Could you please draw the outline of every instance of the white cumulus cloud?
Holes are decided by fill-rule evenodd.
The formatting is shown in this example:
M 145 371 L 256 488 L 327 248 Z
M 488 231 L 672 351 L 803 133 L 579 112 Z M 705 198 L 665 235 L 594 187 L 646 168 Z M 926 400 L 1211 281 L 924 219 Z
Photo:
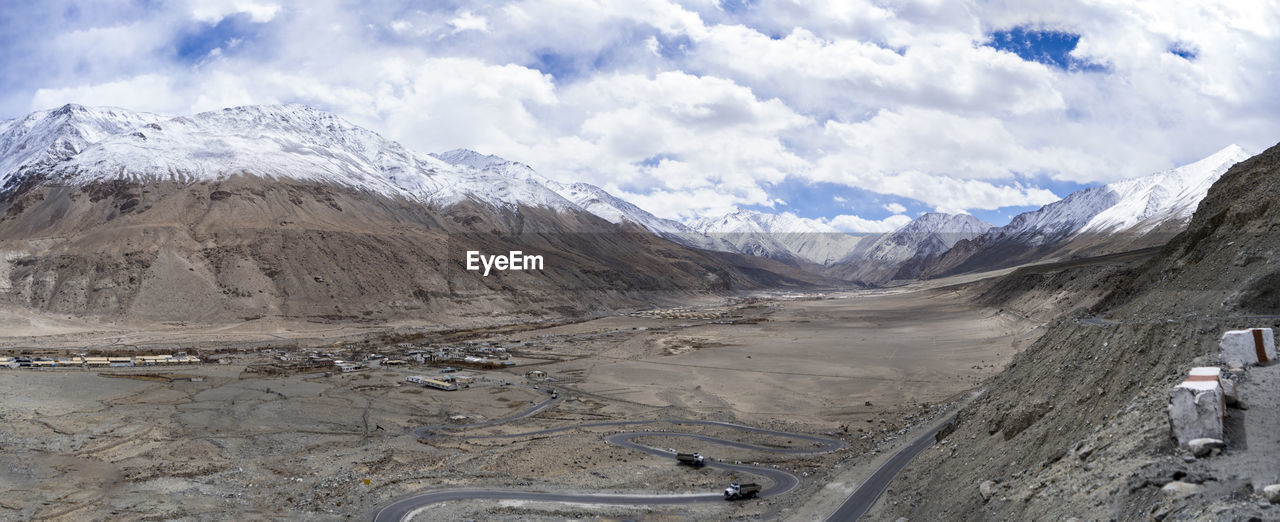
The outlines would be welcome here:
M 1280 140 L 1280 97 L 1274 96 L 1274 72 L 1280 59 L 1280 9 L 1269 1 L 1066 2 L 883 2 L 876 0 L 762 0 L 731 9 L 713 0 L 671 1 L 498 0 L 467 5 L 380 1 L 356 8 L 337 0 L 290 1 L 234 0 L 153 3 L 118 9 L 86 9 L 72 1 L 9 4 L 0 20 L 0 44 L 13 51 L 0 64 L 0 119 L 71 102 L 180 114 L 238 104 L 300 102 L 338 113 L 423 153 L 465 146 L 525 162 L 554 179 L 598 183 L 667 218 L 691 218 L 748 206 L 778 206 L 779 188 L 827 183 L 912 201 L 901 204 L 954 212 L 1041 205 L 1059 199 L 1044 181 L 1096 184 L 1142 175 L 1198 159 L 1232 142 L 1259 151 Z M 991 33 L 1019 27 L 1079 34 L 1072 59 L 1100 65 L 1094 71 L 1065 70 L 987 46 Z M 861 230 L 892 224 L 853 216 L 828 216 Z M 220 25 L 229 16 L 254 22 Z M 1194 56 L 1175 56 L 1173 49 L 1194 50 Z
M 846 215 L 842 214 L 822 221 L 823 222 L 844 232 L 857 233 L 884 233 L 891 232 L 911 222 L 911 218 L 905 215 L 895 215 L 879 220 L 866 219 L 855 215 Z
M 282 8 L 279 4 L 246 0 L 199 0 L 194 2 L 191 12 L 191 17 L 198 21 L 216 25 L 225 17 L 238 14 L 245 14 L 249 16 L 251 21 L 258 23 L 270 22 Z

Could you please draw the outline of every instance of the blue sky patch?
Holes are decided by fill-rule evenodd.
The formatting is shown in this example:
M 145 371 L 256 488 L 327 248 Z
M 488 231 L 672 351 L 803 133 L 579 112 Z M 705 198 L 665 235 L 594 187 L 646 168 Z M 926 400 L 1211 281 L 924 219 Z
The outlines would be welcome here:
M 793 177 L 787 177 L 783 182 L 766 186 L 767 191 L 771 197 L 785 201 L 785 205 L 776 205 L 772 210 L 764 206 L 749 206 L 744 208 L 766 212 L 790 212 L 798 216 L 813 219 L 829 218 L 844 214 L 856 215 L 863 218 L 878 220 L 894 215 L 884 206 L 895 203 L 907 208 L 904 214 L 914 217 L 919 213 L 931 209 L 920 202 L 912 199 L 878 193 L 856 187 L 824 182 L 809 182 Z
M 1104 71 L 1106 66 L 1078 59 L 1070 55 L 1079 42 L 1080 35 L 1061 31 L 1048 31 L 1036 30 L 1025 27 L 1016 27 L 1009 30 L 992 32 L 986 45 L 999 50 L 1014 53 L 1024 60 L 1037 62 L 1066 71 Z
M 655 35 L 660 45 L 659 53 L 663 58 L 672 59 L 678 59 L 687 54 L 694 44 L 692 40 L 686 35 L 681 34 L 671 37 L 659 33 Z
M 719 5 L 724 11 L 735 14 L 739 14 L 744 12 L 751 7 L 753 0 L 720 0 Z
M 678 156 L 671 154 L 658 154 L 644 159 L 637 164 L 644 167 L 656 167 L 664 160 L 679 160 Z
M 1168 52 L 1175 55 L 1190 61 L 1194 61 L 1198 57 L 1198 52 L 1196 48 L 1189 44 L 1179 42 L 1170 46 Z
M 248 15 L 244 13 L 225 17 L 216 24 L 212 25 L 204 23 L 196 24 L 179 34 L 174 47 L 179 61 L 192 64 L 200 62 L 214 49 L 221 49 L 223 54 L 235 54 L 247 45 L 255 42 L 260 38 L 264 24 L 253 23 Z
M 574 57 L 549 51 L 535 53 L 533 63 L 528 64 L 528 66 L 535 69 L 544 74 L 551 75 L 557 82 L 576 77 L 582 69 Z
M 1082 184 L 1069 181 L 1054 180 L 1046 176 L 1033 176 L 1020 179 L 1021 183 L 1026 186 L 1049 190 L 1061 198 L 1079 190 L 1100 185 L 1099 183 Z M 1007 224 L 1012 218 L 1021 213 L 1037 210 L 1041 206 L 1007 206 L 989 210 L 972 209 L 970 213 L 985 222 L 1001 226 Z
M 914 199 L 873 192 L 865 189 L 833 183 L 821 182 L 810 183 L 798 178 L 789 177 L 781 183 L 767 185 L 766 189 L 772 198 L 784 200 L 786 204 L 779 204 L 772 208 L 762 205 L 746 206 L 742 208 L 770 213 L 779 212 L 790 212 L 798 216 L 813 219 L 827 219 L 844 214 L 856 215 L 868 220 L 880 220 L 896 214 L 886 206 L 899 205 L 906 209 L 901 213 L 913 218 L 924 212 L 932 212 L 934 208 Z M 1040 206 L 1007 206 L 988 210 L 972 209 L 969 213 L 986 222 L 996 225 L 1005 225 L 1019 213 L 1036 210 Z M 1055 180 L 1042 176 L 1021 180 L 1024 185 L 1047 189 L 1060 197 L 1064 197 L 1072 192 L 1097 185 Z
M 1039 206 L 1009 206 L 990 210 L 972 210 L 970 214 L 986 223 L 998 226 L 1006 225 L 1015 216 L 1022 213 L 1036 210 L 1040 208 Z

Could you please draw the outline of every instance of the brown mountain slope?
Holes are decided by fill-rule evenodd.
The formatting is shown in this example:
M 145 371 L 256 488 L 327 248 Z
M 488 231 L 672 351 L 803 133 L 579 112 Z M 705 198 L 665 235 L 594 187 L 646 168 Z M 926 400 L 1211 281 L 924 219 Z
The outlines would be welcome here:
M 1110 289 L 1090 310 L 1079 309 L 1050 323 L 1044 335 L 987 384 L 985 394 L 960 413 L 957 430 L 946 437 L 948 443 L 927 451 L 896 481 L 877 516 L 889 520 L 903 515 L 913 520 L 998 519 L 1002 520 L 1195 518 L 1220 519 L 1274 518 L 1274 510 L 1264 512 L 1251 492 L 1275 481 L 1274 471 L 1280 468 L 1280 440 L 1264 430 L 1234 433 L 1227 456 L 1186 462 L 1169 438 L 1166 410 L 1168 389 L 1192 366 L 1216 363 L 1217 340 L 1224 330 L 1249 326 L 1280 326 L 1280 264 L 1280 206 L 1272 205 L 1280 185 L 1280 149 L 1279 145 L 1230 169 L 1213 187 L 1186 229 L 1155 255 L 1125 264 L 1066 266 L 1050 275 L 1011 274 L 1030 285 L 1024 293 L 997 284 L 986 298 L 1007 304 L 1023 300 L 1029 291 L 1050 297 L 1054 291 L 1086 292 Z M 1230 423 L 1256 427 L 1276 424 L 1277 411 L 1233 411 Z M 1198 493 L 1183 497 L 1162 492 L 1160 486 L 1178 478 L 1200 484 Z M 1269 369 L 1250 370 L 1242 390 L 1271 378 Z
M 658 238 L 644 231 L 616 226 L 585 213 L 559 212 L 538 208 L 501 209 L 469 202 L 438 210 L 415 202 L 326 185 L 237 175 L 222 182 L 140 184 L 116 181 L 80 187 L 40 186 L 25 190 L 0 210 L 0 295 L 10 303 L 56 312 L 113 319 L 218 322 L 265 316 L 346 320 L 455 317 L 500 314 L 582 314 L 613 306 L 627 306 L 689 293 L 724 292 L 778 285 L 811 285 L 823 281 L 775 262 L 690 249 Z M 495 254 L 516 250 L 544 256 L 545 270 L 496 272 L 486 277 L 463 268 L 466 250 Z

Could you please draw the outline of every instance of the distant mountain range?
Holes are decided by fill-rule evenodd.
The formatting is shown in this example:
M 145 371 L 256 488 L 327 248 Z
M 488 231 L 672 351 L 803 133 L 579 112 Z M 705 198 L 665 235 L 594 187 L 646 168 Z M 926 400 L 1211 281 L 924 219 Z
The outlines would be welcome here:
M 842 279 L 874 283 L 881 283 L 892 280 L 916 279 L 923 267 L 937 259 L 959 241 L 973 239 L 994 227 L 968 214 L 926 213 L 896 230 L 878 237 L 862 252 L 858 252 L 826 272 Z
M 801 218 L 789 213 L 767 214 L 755 211 L 740 210 L 717 218 L 706 218 L 691 223 L 691 228 L 707 236 L 721 239 L 737 252 L 788 261 L 800 261 L 825 265 L 844 260 L 855 251 L 864 238 L 850 235 L 816 220 Z
M 646 227 L 660 228 L 659 221 L 618 225 L 595 214 L 608 214 L 587 195 L 602 195 L 594 186 L 563 186 L 518 163 L 465 151 L 425 156 L 325 112 L 298 105 L 240 107 L 178 117 L 69 105 L 0 123 L 0 283 L 0 300 L 37 309 L 113 320 L 226 321 L 274 317 L 353 321 L 426 316 L 463 324 L 501 317 L 590 314 L 620 306 L 647 306 L 686 294 L 831 284 L 831 280 L 766 258 L 692 248 L 656 237 Z M 501 254 L 514 250 L 545 256 L 545 271 L 506 271 L 486 277 L 464 268 L 465 251 Z M 634 215 L 639 209 L 604 198 Z
M 969 215 L 929 213 L 888 234 L 849 235 L 815 219 L 745 210 L 686 223 L 660 218 L 592 184 L 555 182 L 519 162 L 463 149 L 423 155 L 331 114 L 300 105 L 239 107 L 179 117 L 69 105 L 0 123 L 0 276 L 0 294 L 9 301 L 71 313 L 163 318 L 288 316 L 377 317 L 447 310 L 464 315 L 506 310 L 583 310 L 649 300 L 654 293 L 724 291 L 785 285 L 826 285 L 838 280 L 867 284 L 976 271 L 1157 243 L 1183 227 L 1212 182 L 1247 153 L 1234 145 L 1186 167 L 1080 191 L 996 228 Z M 457 271 L 462 246 L 496 250 L 537 249 L 557 259 L 549 275 L 508 274 L 493 279 Z M 564 289 L 592 289 L 596 299 L 561 296 Z M 178 287 L 191 289 L 186 296 L 162 298 Z
M 1182 229 L 1209 188 L 1229 167 L 1251 155 L 1233 144 L 1197 162 L 1163 172 L 1078 191 L 1057 202 L 1017 216 L 1007 225 L 998 228 L 965 214 L 926 213 L 888 234 L 847 234 L 824 223 L 790 214 L 740 210 L 719 217 L 703 218 L 687 224 L 655 216 L 595 186 L 579 182 L 568 186 L 551 183 L 555 191 L 584 209 L 613 223 L 633 223 L 665 238 L 694 247 L 770 258 L 840 279 L 877 285 L 894 279 L 910 279 L 1000 268 L 1034 261 L 1104 253 L 1156 245 Z M 493 156 L 481 156 L 469 151 L 453 151 L 439 156 L 483 168 L 493 168 L 510 163 Z
M 1007 267 L 1029 262 L 1062 258 L 1075 255 L 1089 255 L 1162 244 L 1184 227 L 1211 185 L 1232 166 L 1253 155 L 1232 144 L 1199 161 L 1163 172 L 1078 191 L 1039 209 L 1016 216 L 1005 226 L 994 228 L 974 238 L 962 240 L 936 260 L 926 264 L 920 275 L 930 277 Z

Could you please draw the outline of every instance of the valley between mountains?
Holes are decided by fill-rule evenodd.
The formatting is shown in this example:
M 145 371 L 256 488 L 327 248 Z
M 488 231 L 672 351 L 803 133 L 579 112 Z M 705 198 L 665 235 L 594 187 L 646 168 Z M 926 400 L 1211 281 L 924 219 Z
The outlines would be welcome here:
M 245 106 L 179 117 L 69 104 L 0 123 L 0 378 L 1 512 L 5 518 L 67 520 L 129 518 L 200 520 L 231 512 L 268 519 L 373 518 L 396 504 L 417 519 L 558 520 L 570 517 L 825 520 L 862 491 L 876 470 L 932 428 L 945 427 L 868 512 L 871 519 L 1264 518 L 1275 511 L 1259 497 L 1280 450 L 1262 431 L 1280 421 L 1274 409 L 1254 408 L 1235 420 L 1255 431 L 1224 449 L 1242 468 L 1186 456 L 1168 440 L 1164 390 L 1191 367 L 1214 363 L 1215 341 L 1225 329 L 1280 325 L 1275 198 L 1279 148 L 1256 154 L 1232 145 L 1189 165 L 1080 191 L 996 227 L 966 214 L 925 213 L 884 234 L 853 234 L 789 213 L 748 210 L 683 222 L 659 217 L 597 186 L 563 179 L 511 160 L 468 150 L 421 154 L 332 114 L 301 105 Z M 457 490 L 656 499 L 665 504 L 472 498 L 415 504 L 426 493 Z M 544 268 L 483 273 L 465 267 L 468 251 L 542 255 Z M 727 484 L 757 482 L 767 494 L 734 503 L 717 497 Z M 1241 389 L 1272 390 L 1274 367 L 1251 369 Z M 701 452 L 717 466 L 679 466 L 668 452 Z M 1195 480 L 1195 493 L 1170 495 L 1160 488 L 1175 479 Z

